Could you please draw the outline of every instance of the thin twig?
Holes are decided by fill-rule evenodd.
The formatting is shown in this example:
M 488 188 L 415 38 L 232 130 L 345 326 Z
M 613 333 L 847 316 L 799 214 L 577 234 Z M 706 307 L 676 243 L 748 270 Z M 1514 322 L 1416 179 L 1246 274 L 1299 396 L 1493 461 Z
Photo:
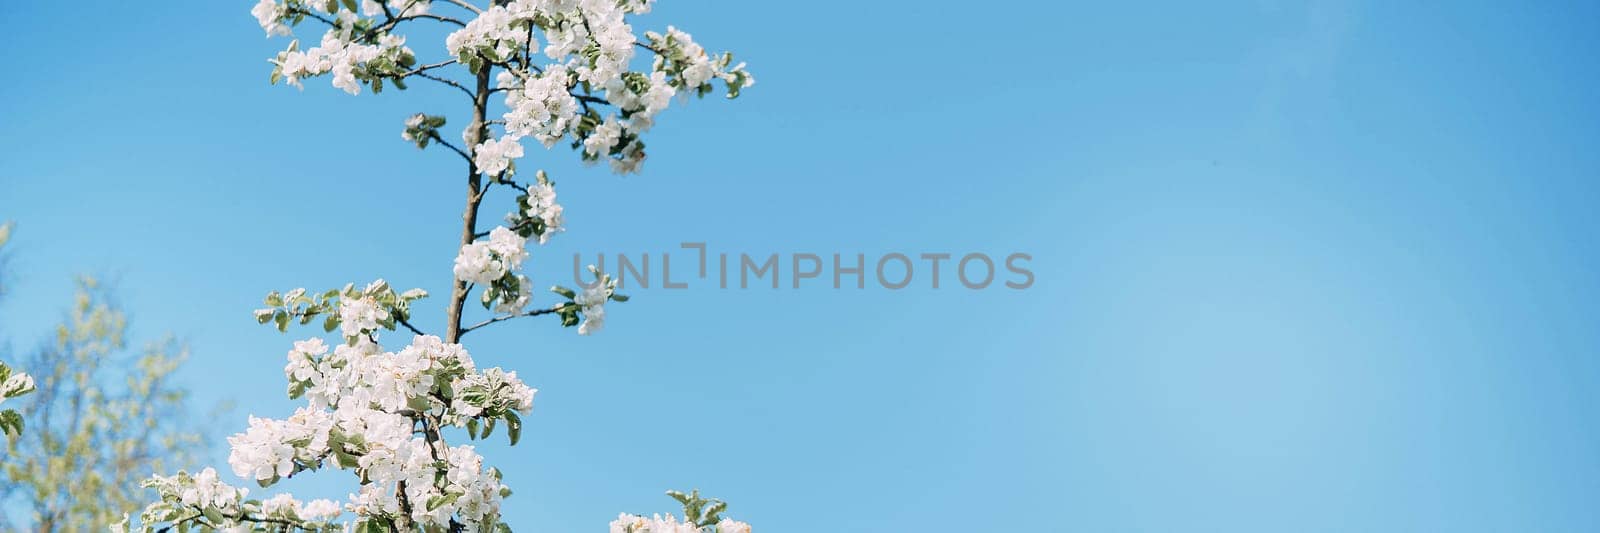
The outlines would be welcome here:
M 442 145 L 452 150 L 470 163 L 472 159 L 470 155 L 461 149 L 450 143 L 438 135 L 437 131 L 432 131 L 430 132 L 435 143 Z
M 405 318 L 401 317 L 396 317 L 398 323 L 404 326 L 411 331 L 417 335 L 422 336 L 427 336 L 427 334 L 422 331 L 411 324 Z
M 462 0 L 445 0 L 451 3 L 455 4 L 477 14 L 481 14 L 483 10 Z
M 462 330 L 461 334 L 464 336 L 468 332 L 496 323 L 507 320 L 523 317 L 528 317 L 556 313 L 562 309 L 568 304 L 562 304 L 554 307 L 541 309 L 520 313 L 495 317 L 471 326 Z
M 414 14 L 402 18 L 399 20 L 430 19 L 455 25 L 459 27 L 465 27 L 466 23 L 460 20 L 450 17 L 431 14 Z
M 446 66 L 457 63 L 457 59 L 451 59 L 443 61 L 420 66 L 399 75 L 401 77 L 407 76 Z
M 445 84 L 453 87 L 472 97 L 476 98 L 474 92 L 458 82 L 437 76 L 424 72 L 418 72 L 413 75 Z

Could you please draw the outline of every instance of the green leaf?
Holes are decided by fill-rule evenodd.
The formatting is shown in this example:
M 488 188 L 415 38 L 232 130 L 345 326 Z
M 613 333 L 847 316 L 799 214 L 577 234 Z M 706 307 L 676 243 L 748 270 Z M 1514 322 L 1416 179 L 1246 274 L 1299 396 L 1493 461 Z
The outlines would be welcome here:
M 571 289 L 559 285 L 550 287 L 550 291 L 569 299 L 575 299 L 576 293 Z
M 353 0 L 343 0 L 342 3 L 348 11 L 356 12 L 358 11 L 356 2 Z
M 522 426 L 520 418 L 515 412 L 505 412 L 505 419 L 507 423 L 507 429 L 510 445 L 514 446 L 519 442 Z
M 353 468 L 359 465 L 357 458 L 348 453 L 342 445 L 336 445 L 332 447 L 336 462 L 341 468 Z
M 0 411 L 0 431 L 10 437 L 19 436 L 24 429 L 24 423 L 20 414 L 14 410 Z
M 667 490 L 666 494 L 684 505 L 688 505 L 690 501 L 690 497 L 680 491 L 672 490 Z
M 443 495 L 433 497 L 428 500 L 427 504 L 427 508 L 430 512 L 442 506 L 455 502 L 460 496 L 458 493 L 448 493 Z

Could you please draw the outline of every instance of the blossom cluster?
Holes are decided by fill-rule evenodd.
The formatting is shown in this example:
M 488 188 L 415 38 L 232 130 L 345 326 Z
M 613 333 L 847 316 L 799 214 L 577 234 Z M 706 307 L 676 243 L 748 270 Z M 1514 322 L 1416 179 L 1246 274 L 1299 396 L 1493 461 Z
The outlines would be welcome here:
M 580 307 L 584 320 L 578 327 L 579 335 L 588 335 L 599 331 L 604 325 L 605 318 L 604 305 L 607 300 L 615 298 L 616 280 L 602 275 L 602 279 L 584 288 L 584 290 L 573 298 L 573 302 Z
M 751 533 L 750 524 L 720 516 L 727 508 L 726 502 L 712 498 L 702 498 L 697 490 L 689 493 L 668 490 L 667 495 L 681 503 L 683 507 L 683 515 L 682 520 L 671 514 L 664 515 L 656 514 L 651 517 L 622 513 L 608 525 L 610 533 Z
M 264 500 L 248 499 L 249 489 L 232 486 L 220 480 L 217 471 L 208 467 L 193 475 L 183 471 L 170 476 L 153 476 L 142 483 L 144 487 L 155 489 L 161 497 L 141 511 L 140 520 L 144 525 L 163 522 L 181 524 L 180 529 L 188 529 L 189 522 L 202 522 L 216 529 L 227 528 L 234 530 L 282 530 L 287 528 L 269 528 L 265 525 L 290 524 L 303 531 L 337 531 L 341 529 L 333 522 L 344 512 L 340 503 L 326 499 L 318 499 L 303 503 L 289 494 L 278 494 Z M 131 518 L 125 516 L 121 522 L 112 525 L 113 532 L 127 532 Z
M 618 518 L 610 523 L 609 533 L 750 533 L 751 529 L 748 524 L 730 519 L 724 519 L 709 527 L 704 527 L 689 521 L 678 521 L 676 516 L 669 514 L 665 516 L 658 514 L 648 518 L 641 516 L 622 513 Z
M 281 294 L 275 291 L 267 295 L 264 302 L 268 307 L 254 311 L 257 321 L 263 324 L 273 322 L 280 331 L 286 331 L 291 321 L 306 325 L 320 315 L 324 317 L 323 326 L 325 331 L 340 330 L 348 343 L 354 343 L 358 337 L 374 334 L 381 329 L 394 330 L 397 322 L 404 322 L 409 319 L 411 302 L 427 296 L 427 292 L 420 289 L 412 289 L 397 294 L 388 283 L 380 279 L 369 284 L 363 289 L 356 289 L 353 284 L 348 284 L 342 289 L 335 289 L 313 296 L 303 288 L 297 288 Z
M 246 431 L 229 437 L 229 464 L 234 474 L 266 486 L 303 471 L 331 466 L 354 471 L 365 483 L 342 507 L 363 522 L 394 524 L 403 510 L 400 493 L 411 503 L 408 519 L 421 526 L 448 527 L 452 519 L 476 529 L 497 523 L 501 498 L 509 493 L 496 469 L 486 467 L 472 445 L 451 446 L 424 437 L 445 427 L 467 427 L 476 438 L 479 425 L 505 421 L 514 444 L 520 435 L 520 415 L 531 410 L 535 392 L 513 373 L 496 368 L 479 370 L 464 347 L 420 334 L 398 352 L 386 352 L 366 337 L 331 348 L 318 337 L 297 342 L 288 353 L 284 373 L 290 383 L 290 396 L 308 401 L 285 420 L 251 417 Z M 253 505 L 244 498 L 247 491 L 226 486 L 208 469 L 195 476 L 156 477 L 148 483 L 165 495 L 140 517 L 145 525 L 169 520 L 185 511 L 214 518 L 211 525 L 222 527 L 273 516 L 313 521 L 331 520 L 340 509 L 318 501 L 303 506 L 281 495 Z
M 518 198 L 519 212 L 512 216 L 512 221 L 523 220 L 528 225 L 540 244 L 546 244 L 553 234 L 564 230 L 564 208 L 556 202 L 556 194 L 553 183 L 544 172 L 540 171 L 537 175 L 537 181 L 528 187 L 526 194 Z
M 366 339 L 331 349 L 317 338 L 298 342 L 288 353 L 285 374 L 291 384 L 291 398 L 304 394 L 309 404 L 283 421 L 252 419 L 250 430 L 229 440 L 234 450 L 228 459 L 236 474 L 268 482 L 301 470 L 319 468 L 331 455 L 339 467 L 355 469 L 369 484 L 352 497 L 351 510 L 359 515 L 384 518 L 399 510 L 395 487 L 404 487 L 410 501 L 427 503 L 413 507 L 413 521 L 445 527 L 452 516 L 471 524 L 491 523 L 498 515 L 499 501 L 505 489 L 496 470 L 483 468 L 482 460 L 471 446 L 445 446 L 415 435 L 414 426 L 420 421 L 424 432 L 440 430 L 428 424 L 463 427 L 486 420 L 506 419 L 514 442 L 520 434 L 520 416 L 531 410 L 535 392 L 512 373 L 494 367 L 479 371 L 466 349 L 433 336 L 417 335 L 409 346 L 390 354 Z
M 742 64 L 732 65 L 730 53 L 712 57 L 686 33 L 671 27 L 665 35 L 647 31 L 648 43 L 637 41 L 624 14 L 649 12 L 650 1 L 618 2 L 606 0 L 516 1 L 489 9 L 470 26 L 453 34 L 452 54 L 471 49 L 493 63 L 515 56 L 519 50 L 525 52 L 522 63 L 510 64 L 497 77 L 498 88 L 505 91 L 504 136 L 499 143 L 530 137 L 549 148 L 570 133 L 586 162 L 610 161 L 613 171 L 623 174 L 637 172 L 646 155 L 638 135 L 650 129 L 656 117 L 682 89 L 702 97 L 711 91 L 710 80 L 723 79 L 732 98 L 755 81 Z M 637 46 L 657 53 L 650 72 L 627 70 Z M 535 66 L 530 54 L 537 46 L 533 29 L 541 29 L 547 40 L 543 50 L 550 63 Z M 593 104 L 614 105 L 616 113 L 602 115 Z M 604 99 L 588 93 L 590 89 L 603 91 Z M 585 94 L 574 93 L 581 86 Z
M 289 35 L 293 33 L 285 22 L 294 23 L 308 16 L 317 18 L 330 25 L 317 46 L 301 51 L 298 41 L 293 41 L 287 50 L 280 52 L 273 60 L 272 83 L 281 80 L 295 87 L 302 87 L 301 79 L 332 73 L 332 85 L 353 95 L 359 94 L 363 83 L 370 84 L 375 92 L 381 91 L 383 79 L 390 79 L 399 87 L 404 88 L 403 78 L 416 63 L 414 52 L 405 45 L 405 38 L 382 30 L 371 18 L 364 18 L 353 10 L 341 7 L 337 1 L 317 1 L 291 0 L 281 4 L 275 0 L 260 0 L 251 12 L 268 35 Z M 363 10 L 370 16 L 383 12 L 384 4 L 369 0 Z M 425 11 L 428 3 L 414 1 L 401 8 L 415 14 Z
M 517 270 L 529 254 L 525 251 L 526 238 L 501 225 L 491 230 L 487 240 L 477 240 L 462 247 L 455 260 L 454 271 L 456 279 L 482 285 L 488 285 Z

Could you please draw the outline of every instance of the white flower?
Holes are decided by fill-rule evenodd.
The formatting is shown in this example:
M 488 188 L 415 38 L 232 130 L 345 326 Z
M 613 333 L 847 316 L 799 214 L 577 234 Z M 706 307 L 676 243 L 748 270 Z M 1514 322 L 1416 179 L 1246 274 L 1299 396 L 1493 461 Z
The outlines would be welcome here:
M 300 504 L 291 494 L 285 493 L 280 493 L 264 500 L 260 503 L 264 514 L 278 516 L 299 516 Z
M 203 508 L 210 507 L 228 509 L 238 504 L 247 493 L 247 489 L 235 488 L 219 481 L 216 471 L 212 468 L 208 467 L 192 477 L 189 486 L 183 488 L 179 493 L 179 499 L 184 504 Z M 162 481 L 172 482 L 174 478 L 167 478 Z
M 236 475 L 253 480 L 269 480 L 288 475 L 293 472 L 295 451 L 291 445 L 285 443 L 280 421 L 258 418 L 253 416 L 249 418 L 250 428 L 244 433 L 235 435 L 228 438 L 231 449 L 228 461 Z
M 629 143 L 623 150 L 619 157 L 615 158 L 610 161 L 611 168 L 614 173 L 626 175 L 632 173 L 637 173 L 646 157 L 641 144 L 637 143 Z
M 275 0 L 260 0 L 251 10 L 251 14 L 257 19 L 258 23 L 269 36 L 278 35 L 286 36 L 292 33 L 289 27 L 280 22 L 284 11 Z
M 678 522 L 676 517 L 669 514 L 664 517 L 658 514 L 650 518 L 623 513 L 615 520 L 610 523 L 610 533 L 699 533 L 699 529 L 694 523 L 686 521 Z
M 543 223 L 543 232 L 538 235 L 539 244 L 546 244 L 553 234 L 564 230 L 564 208 L 556 202 L 556 193 L 551 185 L 547 182 L 540 182 L 528 187 L 527 207 L 525 211 L 526 216 L 538 218 Z
M 454 263 L 453 272 L 456 279 L 482 285 L 491 283 L 501 278 L 506 272 L 505 265 L 495 258 L 487 242 L 478 241 L 462 246 Z
M 346 297 L 341 299 L 339 311 L 340 329 L 346 338 L 360 335 L 364 332 L 375 331 L 379 328 L 379 322 L 389 318 L 389 313 L 370 297 L 364 297 L 354 298 Z
M 579 335 L 588 335 L 600 331 L 604 325 L 605 315 L 604 304 L 613 292 L 615 283 L 597 282 L 586 288 L 574 298 L 574 303 L 580 305 L 584 320 L 579 326 L 578 331 Z
M 362 484 L 359 494 L 350 494 L 350 502 L 346 507 L 352 512 L 361 516 L 375 516 L 394 515 L 399 513 L 400 509 L 399 501 L 394 494 L 394 489 L 384 484 L 376 483 Z
M 568 69 L 563 65 L 550 65 L 542 74 L 531 76 L 502 71 L 501 87 L 507 89 L 505 104 L 508 110 L 503 116 L 508 135 L 519 137 L 532 136 L 548 148 L 552 146 L 563 137 L 578 113 L 578 100 L 569 92 L 570 76 Z
M 485 285 L 501 279 L 506 273 L 519 269 L 528 255 L 525 249 L 526 239 L 507 228 L 500 226 L 492 230 L 487 241 L 476 241 L 463 246 L 459 252 L 454 264 L 453 271 L 457 279 Z
M 491 139 L 478 144 L 474 149 L 474 162 L 477 166 L 479 171 L 491 175 L 498 174 L 508 169 L 511 160 L 524 156 L 523 147 L 515 139 L 508 137 L 501 139 Z
M 329 435 L 333 420 L 325 410 L 302 407 L 288 421 L 250 417 L 247 431 L 227 438 L 231 448 L 228 461 L 236 475 L 253 480 L 271 480 L 294 473 L 297 458 L 306 463 L 313 463 L 327 452 Z
M 35 383 L 33 378 L 29 374 L 18 372 L 13 374 L 0 385 L 0 400 L 7 398 L 19 396 L 31 392 L 35 389 Z
M 292 382 L 300 382 L 309 380 L 318 373 L 314 360 L 328 353 L 328 346 L 319 338 L 313 338 L 302 341 L 296 341 L 293 348 L 287 354 L 288 361 L 284 370 L 286 377 Z
M 604 122 L 597 126 L 587 139 L 583 143 L 586 154 L 595 157 L 606 157 L 612 149 L 618 143 L 623 130 L 621 123 L 617 121 L 615 117 L 611 116 L 606 118 Z
M 490 232 L 489 246 L 507 265 L 508 269 L 514 270 L 519 268 L 528 255 L 525 249 L 526 239 L 507 228 L 502 226 L 498 226 Z
M 496 5 L 484 11 L 462 28 L 450 34 L 446 39 L 446 49 L 451 56 L 460 56 L 463 52 L 480 53 L 488 52 L 490 59 L 497 61 L 508 59 L 519 50 L 521 45 L 527 38 L 527 34 L 512 27 L 513 15 L 505 6 Z
M 647 77 L 632 77 L 632 83 L 620 77 L 610 80 L 605 86 L 607 100 L 624 110 L 632 112 L 628 119 L 628 132 L 646 132 L 653 124 L 653 117 L 667 108 L 676 91 L 667 80 L 665 72 L 656 70 Z M 634 91 L 641 84 L 648 84 L 643 93 Z
M 327 499 L 318 499 L 307 502 L 298 514 L 305 520 L 328 522 L 335 518 L 341 513 L 341 509 L 338 503 Z
M 734 520 L 723 518 L 717 524 L 717 533 L 751 533 L 751 526 L 746 523 Z

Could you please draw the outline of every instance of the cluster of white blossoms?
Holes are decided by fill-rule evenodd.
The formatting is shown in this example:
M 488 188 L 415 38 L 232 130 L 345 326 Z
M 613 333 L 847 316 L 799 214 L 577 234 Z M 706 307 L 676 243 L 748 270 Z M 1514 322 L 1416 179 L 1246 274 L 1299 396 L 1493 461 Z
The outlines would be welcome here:
M 682 89 L 701 96 L 710 91 L 710 80 L 724 79 L 732 96 L 755 82 L 741 64 L 730 66 L 731 56 L 712 57 L 686 33 L 670 26 L 666 35 L 647 32 L 648 43 L 637 40 L 624 15 L 649 12 L 651 2 L 603 0 L 517 0 L 491 7 L 447 39 L 447 51 L 475 70 L 489 64 L 505 67 L 496 77 L 499 90 L 505 91 L 504 136 L 498 140 L 483 140 L 474 147 L 474 153 L 489 152 L 488 156 L 478 155 L 479 167 L 492 174 L 505 169 L 498 160 L 519 158 L 522 152 L 505 147 L 527 136 L 550 148 L 570 133 L 577 140 L 586 162 L 609 160 L 615 173 L 636 173 L 647 155 L 637 135 L 650 129 L 656 117 Z M 627 70 L 637 48 L 646 48 L 658 54 L 649 73 Z M 542 52 L 551 62 L 536 66 L 531 54 L 539 48 L 535 30 L 542 30 L 546 43 Z M 604 98 L 573 92 L 580 86 L 604 91 Z M 603 116 L 596 108 L 600 105 L 614 106 L 618 112 Z
M 519 269 L 528 255 L 525 249 L 526 238 L 503 226 L 498 226 L 490 232 L 488 240 L 477 240 L 462 247 L 456 257 L 453 269 L 456 279 L 482 285 L 488 285 Z
M 512 139 L 489 139 L 477 145 L 474 152 L 474 162 L 480 171 L 490 175 L 496 175 L 508 170 L 512 161 L 523 156 L 524 152 L 523 147 Z
M 505 128 L 510 138 L 532 137 L 548 148 L 554 146 L 566 133 L 573 124 L 579 110 L 579 101 L 570 91 L 574 75 L 565 65 L 557 64 L 546 68 L 544 72 L 521 77 L 508 70 L 497 75 L 497 86 L 507 92 L 505 103 L 508 110 L 502 117 L 505 122 Z
M 616 280 L 605 278 L 588 286 L 572 300 L 580 307 L 584 319 L 578 328 L 579 335 L 589 335 L 599 331 L 603 328 L 605 319 L 604 304 L 607 300 L 612 298 L 615 291 Z
M 232 486 L 220 480 L 216 471 L 208 467 L 195 474 L 180 472 L 171 476 L 154 476 L 143 482 L 141 486 L 156 489 L 162 500 L 146 508 L 141 517 L 146 520 L 181 521 L 185 517 L 199 513 L 215 524 L 231 523 L 238 530 L 248 530 L 240 519 L 246 517 L 257 523 L 294 523 L 298 529 L 309 531 L 335 531 L 339 529 L 333 522 L 344 512 L 339 502 L 325 499 L 302 502 L 288 494 L 278 494 L 264 500 L 247 499 L 250 490 Z M 112 532 L 127 532 L 129 519 L 125 517 L 123 521 L 111 526 Z
M 302 87 L 301 79 L 332 73 L 332 85 L 354 95 L 360 93 L 362 82 L 372 83 L 375 91 L 381 90 L 381 79 L 386 77 L 399 78 L 416 62 L 413 51 L 405 45 L 405 37 L 375 30 L 371 21 L 351 10 L 340 7 L 340 2 L 324 0 L 288 0 L 282 3 L 275 0 L 260 0 L 251 12 L 268 35 L 292 35 L 286 22 L 309 16 L 320 18 L 330 26 L 316 46 L 301 52 L 298 41 L 292 42 L 287 50 L 280 52 L 274 60 L 273 82 L 282 79 L 292 86 Z M 413 15 L 427 11 L 428 1 L 406 1 L 401 9 Z M 362 9 L 369 17 L 383 12 L 384 6 L 379 2 L 368 0 Z
M 730 519 L 722 519 L 715 524 L 714 528 L 703 528 L 691 521 L 678 521 L 677 517 L 669 514 L 665 516 L 658 514 L 648 518 L 641 516 L 623 513 L 610 523 L 609 533 L 701 533 L 712 530 L 716 533 L 751 533 L 751 528 L 749 524 Z
M 250 417 L 248 429 L 227 439 L 231 447 L 228 463 L 235 474 L 266 486 L 297 473 L 330 465 L 355 471 L 366 482 L 344 507 L 362 520 L 392 520 L 402 507 L 398 495 L 403 492 L 413 504 L 409 518 L 419 525 L 448 527 L 452 518 L 471 527 L 496 523 L 501 497 L 508 492 L 495 469 L 487 468 L 472 446 L 434 444 L 420 435 L 446 427 L 468 427 L 475 436 L 478 424 L 504 419 L 514 440 L 520 435 L 520 413 L 531 411 L 535 392 L 512 373 L 494 367 L 480 371 L 464 348 L 432 336 L 417 335 L 409 346 L 391 354 L 363 336 L 331 350 L 319 337 L 297 342 L 287 355 L 286 373 L 292 398 L 304 395 L 308 403 L 284 420 Z M 340 509 L 318 501 L 302 506 L 283 496 L 252 504 L 243 499 L 248 491 L 227 486 L 209 469 L 191 478 L 185 474 L 152 480 L 150 484 L 174 496 L 147 507 L 143 523 L 159 522 L 175 511 L 216 511 L 221 519 L 242 522 L 249 518 L 284 515 L 311 521 L 332 520 Z
M 518 30 L 512 27 L 513 15 L 504 5 L 495 5 L 467 23 L 465 27 L 450 34 L 446 40 L 446 50 L 452 57 L 464 54 L 482 54 L 496 61 L 507 59 L 520 48 L 527 37 L 527 32 Z
M 539 244 L 546 244 L 553 233 L 564 230 L 563 207 L 556 202 L 556 193 L 551 183 L 546 179 L 542 179 L 537 183 L 528 187 L 527 196 L 524 202 L 523 214 L 530 219 L 536 219 L 540 228 L 537 232 Z
M 389 318 L 389 312 L 377 302 L 375 298 L 364 295 L 360 297 L 341 299 L 338 311 L 338 315 L 342 332 L 346 337 L 352 337 L 367 332 L 376 331 L 382 322 Z M 383 280 L 378 280 L 373 284 L 382 284 Z
M 368 65 L 382 58 L 393 64 L 413 62 L 411 50 L 404 46 L 404 37 L 392 35 L 384 35 L 376 46 L 351 42 L 345 32 L 330 31 L 323 38 L 319 45 L 301 52 L 293 48 L 280 53 L 276 61 L 286 82 L 297 87 L 301 86 L 301 79 L 332 72 L 332 85 L 353 95 L 361 93 L 361 85 L 357 77 L 367 78 L 364 72 Z

